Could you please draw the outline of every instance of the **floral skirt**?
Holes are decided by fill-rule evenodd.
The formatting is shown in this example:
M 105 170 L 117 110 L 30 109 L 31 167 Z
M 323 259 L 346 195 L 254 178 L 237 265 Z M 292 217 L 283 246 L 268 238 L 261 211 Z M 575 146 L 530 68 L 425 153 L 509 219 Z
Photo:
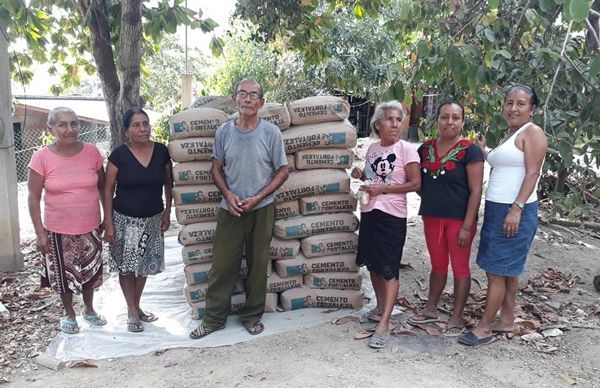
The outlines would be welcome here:
M 101 286 L 103 281 L 102 274 L 103 270 L 102 255 L 102 242 L 95 230 L 91 232 L 79 235 L 69 235 L 52 232 L 48 232 L 48 237 L 51 249 L 50 253 L 44 256 L 42 268 L 41 287 L 49 287 L 59 293 L 73 293 L 78 294 L 85 290 L 95 289 Z
M 110 271 L 125 275 L 132 274 L 136 276 L 144 277 L 150 275 L 154 275 L 163 271 L 165 266 L 164 261 L 164 240 L 161 228 L 162 213 L 146 218 L 130 217 L 113 210 L 113 220 L 115 229 L 116 239 L 115 245 L 109 248 L 110 256 L 111 260 L 109 262 Z

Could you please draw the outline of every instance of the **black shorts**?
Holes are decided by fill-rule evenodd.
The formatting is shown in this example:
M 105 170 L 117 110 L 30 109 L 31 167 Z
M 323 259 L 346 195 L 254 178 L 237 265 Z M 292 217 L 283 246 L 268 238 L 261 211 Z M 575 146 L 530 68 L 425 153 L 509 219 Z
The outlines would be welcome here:
M 376 209 L 369 212 L 365 212 L 361 213 L 361 219 L 356 264 L 360 266 L 366 266 L 370 272 L 374 272 L 387 280 L 394 278 L 398 279 L 401 259 L 406 236 L 407 224 L 407 219 L 397 217 Z

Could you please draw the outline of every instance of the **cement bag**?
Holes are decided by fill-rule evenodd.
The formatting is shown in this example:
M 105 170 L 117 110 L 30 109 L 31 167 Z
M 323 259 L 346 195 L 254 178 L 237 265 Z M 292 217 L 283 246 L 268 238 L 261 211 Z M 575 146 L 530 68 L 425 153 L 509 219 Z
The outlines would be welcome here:
M 282 131 L 290 127 L 290 116 L 287 108 L 283 104 L 275 103 L 265 103 L 263 107 L 258 111 L 258 116 L 263 119 L 270 122 L 278 127 Z M 236 112 L 229 116 L 230 119 L 237 119 L 240 113 Z
M 294 154 L 287 154 L 288 170 L 290 173 L 294 171 L 296 171 L 295 162 L 295 158 Z
M 184 296 L 189 304 L 206 300 L 206 293 L 208 289 L 208 283 L 198 283 L 200 284 L 188 285 L 184 286 Z M 233 294 L 244 293 L 244 285 L 242 281 L 238 280 L 235 284 Z
M 270 246 L 270 252 L 269 257 L 273 260 L 292 259 L 298 255 L 300 251 L 300 241 L 296 239 L 283 240 L 273 237 Z
M 310 149 L 300 150 L 295 153 L 295 165 L 298 170 L 316 169 L 327 168 L 334 168 L 347 169 L 351 168 L 354 160 L 354 155 L 352 151 L 347 149 L 313 148 Z
M 199 244 L 184 246 L 182 249 L 182 257 L 184 265 L 203 263 L 211 262 L 213 258 L 213 243 L 207 243 L 205 244 Z
M 316 299 L 316 291 L 306 287 L 296 288 L 287 290 L 282 293 L 280 298 L 282 307 L 285 311 L 296 310 L 298 309 L 314 307 Z
M 333 233 L 329 234 L 308 237 L 301 240 L 301 248 L 304 255 L 308 258 L 345 253 L 356 252 L 358 243 L 358 235 L 354 233 Z
M 208 202 L 210 203 L 205 203 L 190 205 L 181 205 L 176 207 L 175 211 L 177 220 L 179 224 L 183 225 L 217 220 L 219 209 L 219 203 L 215 202 Z
M 195 320 L 202 319 L 205 317 L 206 311 L 206 306 L 205 301 L 202 301 L 190 304 L 191 308 L 191 318 Z M 238 312 L 245 304 L 246 300 L 245 293 L 231 295 L 231 305 L 230 314 L 234 314 Z
M 295 276 L 302 275 L 309 273 L 308 263 L 306 258 L 300 253 L 299 255 L 294 258 L 285 260 L 278 260 L 274 261 L 275 272 L 282 278 L 286 278 Z
M 301 198 L 302 197 L 333 193 L 350 193 L 350 178 L 345 171 L 337 169 L 329 170 L 307 171 L 297 171 L 289 174 L 289 178 L 274 192 L 275 202 L 282 202 Z
M 212 221 L 210 222 L 206 222 L 186 225 L 182 227 L 180 231 L 179 230 L 178 240 L 180 244 L 185 246 L 189 245 L 198 244 L 208 243 L 213 241 L 216 233 L 216 229 L 217 221 Z
M 325 308 L 336 308 L 359 309 L 363 307 L 364 295 L 360 290 L 345 290 L 323 289 L 312 290 L 316 293 L 316 298 L 314 303 L 314 307 Z
M 216 185 L 212 184 L 206 184 L 204 185 L 192 185 L 178 186 L 173 188 L 172 190 L 175 206 L 197 204 L 209 202 L 220 202 L 222 195 Z
M 191 162 L 177 163 L 173 168 L 173 177 L 175 185 L 179 186 L 182 185 L 205 184 L 210 184 L 214 182 L 211 171 L 212 161 L 197 161 Z
M 358 227 L 359 223 L 357 217 L 352 213 L 328 213 L 326 214 L 312 215 L 280 220 L 276 220 L 274 227 L 274 235 L 279 238 L 283 239 L 300 238 L 315 235 L 336 232 L 354 232 Z
M 362 276 L 360 273 L 345 272 L 331 272 L 329 273 L 319 273 L 313 274 L 313 273 L 305 275 L 304 279 L 304 283 L 307 287 L 312 288 L 342 289 L 361 290 Z
M 325 194 L 321 195 L 299 198 L 300 212 L 303 215 L 343 212 L 353 212 L 356 208 L 357 202 L 353 195 L 347 194 Z
M 211 108 L 217 109 L 222 111 L 229 115 L 236 113 L 237 111 L 234 100 L 231 96 L 201 96 L 196 99 L 192 105 L 192 108 L 202 107 Z
M 288 104 L 288 108 L 292 124 L 297 125 L 313 123 L 318 123 L 343 120 L 349 118 L 350 108 L 348 102 L 341 97 L 329 96 L 314 96 L 294 101 Z
M 347 253 L 345 254 L 340 254 L 336 255 L 324 256 L 308 259 L 306 261 L 309 273 L 341 272 L 358 272 L 359 268 L 356 264 L 356 253 Z
M 192 264 L 185 267 L 184 270 L 186 280 L 186 284 L 191 285 L 208 282 L 212 267 L 212 263 L 207 263 Z
M 218 127 L 229 120 L 228 115 L 222 111 L 211 108 L 189 108 L 174 115 L 168 120 L 171 132 L 172 139 L 181 139 L 195 137 L 214 137 Z
M 294 127 L 282 132 L 286 153 L 293 153 L 299 150 L 313 148 L 352 148 L 356 146 L 357 140 L 356 130 L 348 120 L 336 122 L 304 125 Z
M 295 217 L 300 215 L 299 204 L 297 200 L 291 200 L 293 201 L 280 202 L 275 204 L 275 219 L 281 219 L 286 218 Z
M 278 293 L 292 288 L 301 287 L 303 284 L 303 276 L 301 275 L 286 278 L 282 278 L 278 275 L 276 273 L 272 273 L 267 280 L 267 293 Z
M 278 294 L 276 293 L 267 293 L 266 296 L 264 312 L 275 312 L 277 311 L 278 303 Z
M 201 160 L 211 160 L 212 151 L 214 142 L 214 138 L 210 137 L 200 137 L 196 138 L 173 140 L 167 146 L 172 160 L 176 162 L 187 162 Z

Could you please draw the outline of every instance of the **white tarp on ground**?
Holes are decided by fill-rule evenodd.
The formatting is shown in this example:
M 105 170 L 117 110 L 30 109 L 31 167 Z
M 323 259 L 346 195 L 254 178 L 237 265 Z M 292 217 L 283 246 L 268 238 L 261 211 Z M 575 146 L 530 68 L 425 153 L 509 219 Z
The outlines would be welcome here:
M 214 333 L 200 340 L 190 340 L 188 335 L 197 325 L 199 321 L 192 320 L 189 307 L 183 295 L 183 289 L 185 280 L 181 258 L 181 247 L 175 237 L 166 238 L 166 267 L 163 273 L 149 278 L 142 299 L 142 310 L 153 313 L 159 317 L 157 321 L 143 324 L 145 329 L 142 333 L 131 333 L 126 330 L 127 315 L 125 302 L 118 283 L 118 278 L 115 274 L 107 280 L 95 295 L 95 308 L 109 321 L 106 326 L 99 328 L 90 327 L 79 315 L 78 320 L 81 331 L 76 335 L 67 335 L 61 332 L 53 339 L 44 355 L 62 361 L 69 361 L 81 359 L 101 359 L 140 355 L 163 349 L 183 347 L 213 347 L 231 345 L 264 336 L 316 325 L 331 320 L 336 317 L 352 314 L 353 310 L 305 309 L 287 312 L 267 313 L 263 316 L 265 331 L 257 336 L 249 335 L 236 316 L 229 317 L 226 329 Z

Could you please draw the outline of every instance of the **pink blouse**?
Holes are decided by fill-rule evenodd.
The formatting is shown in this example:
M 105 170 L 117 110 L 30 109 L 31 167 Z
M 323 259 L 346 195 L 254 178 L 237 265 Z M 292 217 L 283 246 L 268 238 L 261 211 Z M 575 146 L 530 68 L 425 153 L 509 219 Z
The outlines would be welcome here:
M 101 222 L 100 207 L 100 194 L 98 188 L 98 171 L 103 165 L 103 158 L 95 145 L 84 143 L 83 150 L 76 155 L 68 157 L 60 156 L 54 153 L 47 147 L 42 148 L 34 153 L 29 164 L 29 168 L 44 177 L 44 193 L 43 197 L 44 207 L 44 227 L 48 230 L 59 234 L 77 235 L 90 232 L 99 226 Z

